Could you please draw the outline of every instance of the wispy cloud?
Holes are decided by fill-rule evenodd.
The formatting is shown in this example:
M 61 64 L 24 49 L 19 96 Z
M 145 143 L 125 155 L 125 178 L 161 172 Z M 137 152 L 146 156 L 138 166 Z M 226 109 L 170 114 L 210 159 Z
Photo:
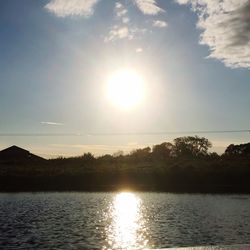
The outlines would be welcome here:
M 84 153 L 85 152 L 90 152 L 96 155 L 112 154 L 120 150 L 124 152 L 124 153 L 128 153 L 135 149 L 140 148 L 142 148 L 148 146 L 143 144 L 139 144 L 136 142 L 126 144 L 122 145 L 115 145 L 95 144 L 52 144 L 48 146 L 54 151 L 52 152 L 56 152 L 56 155 L 66 155 L 64 156 L 80 155 Z
M 125 7 L 127 6 L 124 2 L 126 1 L 118 1 L 115 3 L 114 12 L 115 16 L 114 19 L 115 23 L 109 30 L 107 35 L 105 35 L 104 41 L 107 42 L 116 40 L 121 39 L 128 39 L 130 40 L 143 34 L 145 34 L 146 30 L 145 28 L 139 28 L 136 24 L 132 22 L 128 14 L 128 8 Z M 48 4 L 45 5 L 45 9 L 50 12 L 54 14 L 58 17 L 77 16 L 81 16 L 88 17 L 93 14 L 95 5 L 102 0 L 50 0 Z M 156 0 L 129 0 L 127 1 L 133 4 L 145 15 L 156 15 L 165 11 L 158 6 Z M 153 27 L 166 27 L 166 23 L 162 21 L 155 21 Z
M 137 48 L 136 48 L 135 52 L 138 53 L 142 53 L 143 52 L 143 48 L 139 47 Z
M 209 46 L 210 52 L 209 58 L 214 58 L 224 62 L 225 65 L 234 68 L 241 67 L 246 68 L 250 68 L 250 0 L 223 0 L 219 1 L 209 0 L 175 0 L 181 4 L 186 4 L 190 5 L 192 10 L 198 14 L 198 20 L 197 27 L 201 29 L 202 31 L 200 39 L 200 43 Z
M 47 4 L 45 6 L 46 9 L 54 14 L 59 17 L 74 16 L 83 16 L 88 17 L 93 14 L 93 9 L 99 0 L 49 0 L 51 1 Z
M 139 9 L 143 14 L 150 15 L 156 15 L 160 13 L 165 11 L 159 7 L 158 6 L 156 0 L 133 0 L 134 3 Z
M 118 18 L 121 17 L 127 17 L 127 13 L 128 11 L 124 6 L 123 4 L 118 2 L 119 3 L 116 3 L 115 7 L 115 11 L 116 15 Z
M 111 27 L 108 34 L 105 38 L 104 41 L 106 42 L 113 41 L 119 39 L 123 39 L 125 38 L 132 39 L 133 36 L 132 35 L 128 25 L 130 20 L 128 16 L 128 11 L 122 3 L 118 2 L 117 2 L 114 9 L 115 17 L 117 24 Z
M 48 4 L 45 5 L 45 8 L 49 11 L 60 17 L 62 17 L 78 15 L 86 16 L 87 17 L 93 14 L 95 5 L 101 0 L 50 0 Z M 164 10 L 160 8 L 157 4 L 156 0 L 129 0 L 132 2 L 136 5 L 143 14 L 150 15 L 156 15 L 160 13 L 160 12 L 164 12 Z M 116 6 L 117 9 L 121 8 L 123 10 L 117 13 L 120 14 L 122 15 L 125 14 L 127 10 L 123 9 L 123 4 L 117 1 Z
M 126 38 L 131 39 L 133 38 L 133 36 L 130 31 L 128 27 L 126 26 L 120 26 L 116 25 L 114 26 L 110 29 L 109 33 L 105 38 L 104 40 L 105 42 L 114 41 L 114 40 Z
M 106 150 L 110 150 L 125 149 L 130 149 L 135 147 L 133 146 L 138 146 L 137 142 L 136 144 L 130 144 L 130 143 L 126 145 L 114 145 L 96 144 L 51 144 L 50 146 L 61 148 L 77 148 L 85 150 L 95 149 Z
M 111 27 L 107 35 L 104 39 L 105 42 L 116 41 L 114 40 L 122 39 L 126 39 L 130 40 L 134 39 L 135 35 L 137 37 L 142 34 L 146 33 L 146 29 L 140 28 L 139 28 L 132 23 L 131 24 L 130 19 L 128 15 L 128 11 L 126 7 L 120 2 L 117 2 L 114 9 L 115 16 L 115 20 L 117 24 Z
M 154 20 L 153 23 L 153 27 L 164 28 L 168 26 L 167 22 L 159 20 Z
M 61 123 L 55 122 L 46 121 L 42 121 L 41 124 L 44 125 L 58 126 L 62 126 L 65 124 Z

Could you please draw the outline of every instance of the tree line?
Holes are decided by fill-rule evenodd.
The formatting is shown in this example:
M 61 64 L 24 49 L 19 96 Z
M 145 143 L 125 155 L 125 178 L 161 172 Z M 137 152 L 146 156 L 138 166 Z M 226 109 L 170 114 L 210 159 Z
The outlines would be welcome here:
M 133 150 L 129 153 L 125 154 L 120 150 L 112 155 L 108 154 L 97 157 L 90 153 L 85 153 L 81 156 L 75 157 L 51 159 L 40 164 L 31 163 L 27 162 L 22 164 L 10 165 L 0 165 L 0 191 L 78 191 L 114 191 L 125 188 L 144 191 L 191 192 L 245 192 L 250 193 L 250 143 L 242 144 L 238 145 L 230 144 L 222 155 L 210 151 L 212 144 L 207 138 L 195 136 L 176 137 L 172 142 L 164 142 L 153 146 Z
M 250 157 L 250 143 L 242 144 L 238 145 L 230 144 L 222 155 L 217 154 L 219 153 L 209 151 L 212 147 L 212 143 L 208 139 L 204 137 L 194 136 L 186 136 L 182 137 L 174 138 L 173 142 L 165 142 L 149 147 L 141 148 L 132 150 L 130 153 L 126 154 L 122 151 L 118 151 L 111 155 L 109 154 L 104 155 L 96 157 L 90 152 L 82 154 L 84 155 L 77 157 L 63 158 L 62 156 L 55 160 L 50 161 L 60 161 L 62 162 L 67 160 L 72 161 L 77 160 L 91 164 L 95 162 L 111 162 L 114 160 L 118 160 L 123 161 L 127 160 L 142 161 L 155 161 L 162 162 L 170 160 L 179 159 L 193 160 L 200 159 L 222 159 L 231 158 Z

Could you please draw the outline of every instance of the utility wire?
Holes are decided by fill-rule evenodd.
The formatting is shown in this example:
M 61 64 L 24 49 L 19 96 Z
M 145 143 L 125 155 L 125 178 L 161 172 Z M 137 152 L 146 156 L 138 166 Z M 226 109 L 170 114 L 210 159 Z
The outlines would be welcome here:
M 243 130 L 210 130 L 190 131 L 172 131 L 152 132 L 137 132 L 117 133 L 0 133 L 0 137 L 63 137 L 72 137 L 91 136 L 127 136 L 138 135 L 143 136 L 164 135 L 176 135 L 181 134 L 179 135 L 196 134 L 220 134 L 241 133 L 250 133 L 250 129 L 247 129 Z

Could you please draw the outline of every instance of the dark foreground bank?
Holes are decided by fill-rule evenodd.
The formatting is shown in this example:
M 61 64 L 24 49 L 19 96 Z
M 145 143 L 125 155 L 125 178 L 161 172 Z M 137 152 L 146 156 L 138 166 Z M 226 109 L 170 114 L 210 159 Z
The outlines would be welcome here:
M 122 190 L 145 191 L 165 192 L 188 193 L 250 193 L 250 175 L 220 176 L 211 175 L 209 176 L 196 176 L 189 173 L 188 175 L 159 173 L 136 173 L 114 173 L 110 174 L 100 173 L 87 173 L 76 176 L 67 176 L 63 175 L 59 176 L 0 176 L 0 192 L 11 192 L 34 191 L 98 191 L 118 191 Z
M 148 148 L 137 149 L 125 155 L 121 152 L 111 155 L 106 155 L 98 157 L 94 157 L 91 153 L 86 153 L 79 157 L 61 158 L 47 160 L 32 154 L 28 151 L 15 146 L 13 146 L 0 152 L 0 192 L 33 191 L 114 191 L 125 189 L 144 191 L 182 192 L 203 193 L 250 193 L 250 143 L 238 145 L 229 144 L 224 154 L 220 155 L 208 152 L 208 148 L 211 147 L 211 143 L 205 138 L 196 137 L 182 137 L 174 139 L 174 144 L 167 142 Z

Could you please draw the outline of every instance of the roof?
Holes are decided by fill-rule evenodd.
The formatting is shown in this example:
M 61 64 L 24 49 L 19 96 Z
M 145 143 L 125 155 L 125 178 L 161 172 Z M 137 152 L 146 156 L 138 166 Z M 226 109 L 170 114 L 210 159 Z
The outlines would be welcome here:
M 5 153 L 21 153 L 26 154 L 24 153 L 29 153 L 29 151 L 19 147 L 15 145 L 12 146 L 2 150 L 1 152 L 0 150 L 0 154 Z
M 46 160 L 41 157 L 33 154 L 29 152 L 29 151 L 14 145 L 12 146 L 7 148 L 0 151 L 0 161 L 9 162 L 18 162 L 37 161 L 43 161 Z

